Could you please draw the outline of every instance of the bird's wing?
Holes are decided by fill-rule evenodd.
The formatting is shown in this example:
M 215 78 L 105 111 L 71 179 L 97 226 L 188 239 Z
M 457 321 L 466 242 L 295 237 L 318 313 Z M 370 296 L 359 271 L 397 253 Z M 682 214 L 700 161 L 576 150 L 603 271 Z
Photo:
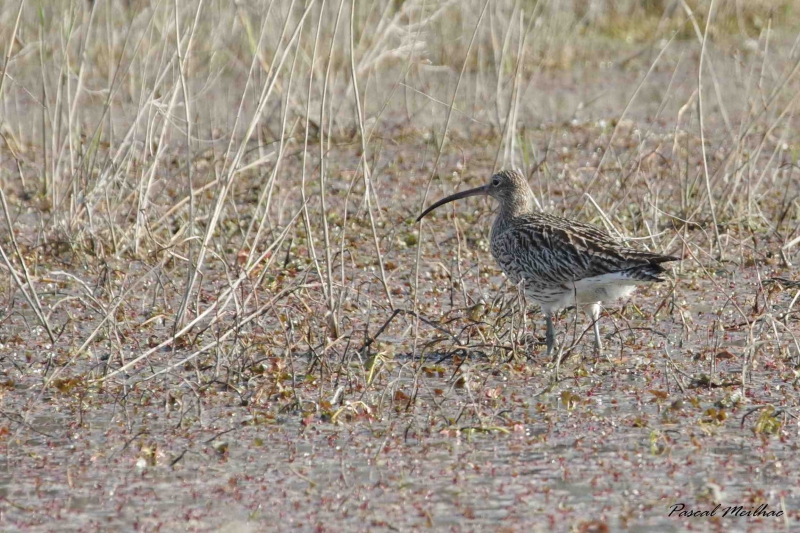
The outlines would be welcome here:
M 540 214 L 538 225 L 548 225 L 555 229 L 558 229 L 570 234 L 572 242 L 581 242 L 581 248 L 598 249 L 618 255 L 627 263 L 626 269 L 652 263 L 660 263 L 680 260 L 680 258 L 651 252 L 642 251 L 622 245 L 605 231 L 593 225 L 552 215 Z M 524 222 L 526 224 L 537 221 L 532 217 Z
M 560 286 L 587 278 L 644 266 L 672 259 L 665 256 L 637 251 L 623 247 L 599 229 L 585 224 L 576 225 L 570 221 L 556 217 L 528 216 L 519 219 L 503 233 L 496 236 L 492 243 L 492 251 L 502 269 L 515 281 L 522 279 L 541 285 Z

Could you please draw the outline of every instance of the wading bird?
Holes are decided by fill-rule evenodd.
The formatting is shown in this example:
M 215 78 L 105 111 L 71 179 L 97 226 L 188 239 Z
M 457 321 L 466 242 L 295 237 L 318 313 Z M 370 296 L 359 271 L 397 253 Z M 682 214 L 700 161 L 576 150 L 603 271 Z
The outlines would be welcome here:
M 525 178 L 517 171 L 505 170 L 494 174 L 486 185 L 454 194 L 436 202 L 417 217 L 418 221 L 435 209 L 447 203 L 470 196 L 487 195 L 498 201 L 499 209 L 491 231 L 491 253 L 506 276 L 515 284 L 523 283 L 524 291 L 528 298 L 541 307 L 546 319 L 546 334 L 547 356 L 551 355 L 554 344 L 553 313 L 571 306 L 589 305 L 594 322 L 595 346 L 598 353 L 602 350 L 598 321 L 602 302 L 612 302 L 629 294 L 640 284 L 665 281 L 661 276 L 665 271 L 661 263 L 681 260 L 676 257 L 635 250 L 619 244 L 603 230 L 591 225 L 539 212 L 535 208 L 534 196 Z

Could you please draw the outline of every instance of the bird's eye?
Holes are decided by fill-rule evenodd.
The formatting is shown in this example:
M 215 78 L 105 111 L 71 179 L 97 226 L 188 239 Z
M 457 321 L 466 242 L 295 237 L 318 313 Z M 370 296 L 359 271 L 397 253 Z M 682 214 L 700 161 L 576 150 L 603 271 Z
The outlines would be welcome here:
M 492 185 L 496 187 L 498 187 L 500 184 L 500 179 L 498 178 L 496 178 L 492 180 Z

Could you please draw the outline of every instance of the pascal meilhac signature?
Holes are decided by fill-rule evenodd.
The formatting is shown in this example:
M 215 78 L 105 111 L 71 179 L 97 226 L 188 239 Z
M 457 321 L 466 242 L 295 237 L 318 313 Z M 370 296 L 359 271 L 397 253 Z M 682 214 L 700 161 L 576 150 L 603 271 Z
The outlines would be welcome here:
M 781 510 L 770 510 L 768 504 L 762 504 L 758 506 L 723 506 L 719 504 L 712 509 L 705 509 L 703 510 L 688 508 L 682 503 L 678 503 L 672 506 L 668 516 L 684 518 L 693 517 L 713 517 L 717 516 L 726 517 L 740 517 L 744 518 L 767 517 L 782 517 L 785 513 Z

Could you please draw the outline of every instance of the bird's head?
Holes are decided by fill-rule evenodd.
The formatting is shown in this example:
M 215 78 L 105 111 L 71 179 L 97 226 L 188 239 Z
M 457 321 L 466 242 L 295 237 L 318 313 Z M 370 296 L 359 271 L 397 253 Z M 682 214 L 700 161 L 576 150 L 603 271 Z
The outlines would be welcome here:
M 457 193 L 442 199 L 432 205 L 417 218 L 418 221 L 435 209 L 447 203 L 472 196 L 485 195 L 490 196 L 499 202 L 502 210 L 506 209 L 515 212 L 525 211 L 533 208 L 533 195 L 527 182 L 521 173 L 515 170 L 503 170 L 493 175 L 485 185 Z

